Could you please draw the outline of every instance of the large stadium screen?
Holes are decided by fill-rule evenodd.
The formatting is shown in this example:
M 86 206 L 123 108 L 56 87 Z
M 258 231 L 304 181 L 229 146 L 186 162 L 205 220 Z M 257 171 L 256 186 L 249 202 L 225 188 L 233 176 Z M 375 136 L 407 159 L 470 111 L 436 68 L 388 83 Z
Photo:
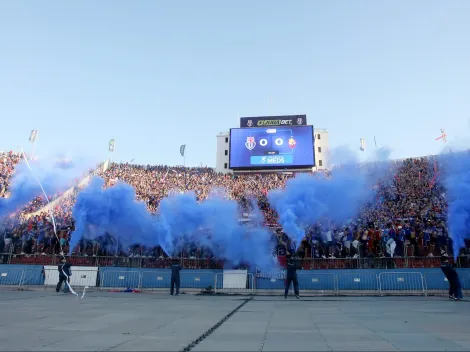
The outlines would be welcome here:
M 230 130 L 230 159 L 229 164 L 231 169 L 253 169 L 276 168 L 301 168 L 315 166 L 314 153 L 313 126 L 303 126 L 289 127 L 285 127 L 265 128 L 234 128 Z

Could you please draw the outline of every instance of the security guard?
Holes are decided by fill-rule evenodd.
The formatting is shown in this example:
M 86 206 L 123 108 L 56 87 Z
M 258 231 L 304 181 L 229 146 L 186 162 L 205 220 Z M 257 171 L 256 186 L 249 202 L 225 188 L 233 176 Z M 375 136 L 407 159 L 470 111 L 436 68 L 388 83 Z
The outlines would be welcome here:
M 66 282 L 66 281 L 70 282 L 71 270 L 71 264 L 66 262 L 66 258 L 62 258 L 61 262 L 58 266 L 59 276 L 59 281 L 56 287 L 56 292 L 59 292 L 63 283 L 65 282 L 64 293 L 68 293 L 68 286 Z
M 176 292 L 175 296 L 179 296 L 180 280 L 180 271 L 183 267 L 179 264 L 178 259 L 174 259 L 171 266 L 171 294 L 172 296 L 174 292 L 174 288 L 176 285 Z
M 293 283 L 294 288 L 294 292 L 297 299 L 299 299 L 299 288 L 297 275 L 298 263 L 295 257 L 293 257 L 289 255 L 288 257 L 287 255 L 287 264 L 286 268 L 287 270 L 287 274 L 285 288 L 285 300 L 287 297 L 288 293 L 291 283 Z
M 449 283 L 449 299 L 452 299 L 458 301 L 463 299 L 461 283 L 460 282 L 457 271 L 455 269 L 449 262 L 447 255 L 441 255 L 441 269 L 447 279 Z

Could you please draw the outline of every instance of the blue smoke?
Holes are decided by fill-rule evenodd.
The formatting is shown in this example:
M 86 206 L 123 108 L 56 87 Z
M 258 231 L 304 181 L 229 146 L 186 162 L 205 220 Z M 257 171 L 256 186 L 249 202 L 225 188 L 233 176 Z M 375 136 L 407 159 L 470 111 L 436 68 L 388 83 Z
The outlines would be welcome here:
M 122 246 L 127 248 L 135 244 L 149 245 L 153 246 L 157 245 L 157 239 L 152 225 L 153 220 L 144 203 L 135 201 L 135 189 L 124 183 L 119 182 L 112 187 L 104 189 L 104 180 L 98 177 L 93 177 L 88 186 L 78 194 L 72 213 L 75 223 L 75 231 L 73 232 L 70 244 L 70 252 L 75 248 L 81 238 L 89 240 L 95 239 L 104 236 L 108 233 L 117 238 Z
M 160 221 L 167 229 L 164 234 L 160 234 L 160 238 L 173 239 L 177 236 L 181 238 L 183 242 L 196 240 L 203 245 L 210 248 L 221 257 L 236 265 L 243 263 L 265 268 L 272 268 L 272 250 L 271 235 L 268 230 L 255 225 L 251 226 L 240 224 L 237 202 L 219 197 L 212 197 L 198 204 L 195 194 L 191 192 L 165 198 L 160 204 Z
M 380 163 L 371 163 L 365 166 L 358 164 L 353 154 L 346 150 L 338 150 L 332 156 L 337 166 L 331 172 L 329 176 L 321 174 L 298 174 L 295 178 L 288 181 L 284 190 L 271 191 L 268 195 L 269 202 L 279 215 L 280 223 L 285 231 L 299 246 L 305 235 L 305 229 L 326 217 L 335 223 L 343 223 L 358 214 L 363 205 L 374 200 L 375 193 L 373 186 L 381 176 L 385 175 L 388 165 L 384 160 L 388 153 L 380 158 Z
M 14 177 L 13 175 L 9 189 L 11 194 L 9 198 L 0 198 L 0 220 L 9 214 L 20 210 L 36 197 L 43 196 L 42 191 L 35 178 L 36 177 L 42 185 L 47 195 L 51 196 L 57 193 L 62 192 L 73 186 L 73 182 L 87 170 L 87 165 L 79 163 L 69 163 L 66 168 L 48 160 L 38 160 L 29 162 L 34 174 L 34 176 L 27 166 L 26 162 L 23 159 L 15 168 Z
M 287 234 L 296 241 L 296 245 L 300 244 L 305 235 L 305 229 L 310 225 L 314 224 L 322 218 L 327 217 L 333 221 L 342 223 L 358 214 L 360 209 L 363 204 L 373 199 L 374 191 L 365 177 L 349 168 L 341 168 L 333 172 L 330 180 L 322 175 L 315 175 L 301 174 L 287 182 L 284 191 L 273 191 L 269 193 L 268 198 L 271 204 L 279 215 L 280 223 Z
M 245 226 L 239 222 L 238 206 L 236 202 L 214 195 L 199 204 L 195 193 L 178 194 L 167 197 L 161 201 L 159 214 L 155 217 L 148 213 L 144 203 L 135 201 L 135 190 L 129 185 L 120 183 L 103 190 L 104 182 L 101 178 L 93 178 L 89 186 L 79 193 L 72 215 L 76 220 L 76 229 L 72 235 L 71 250 L 75 247 L 80 239 L 94 239 L 109 233 L 125 247 L 136 243 L 149 246 L 159 245 L 169 255 L 180 252 L 182 244 L 195 243 L 209 248 L 220 257 L 226 259 L 234 266 L 242 263 L 264 268 L 273 268 L 271 235 L 268 230 L 257 226 Z
M 470 238 L 470 154 L 467 152 L 459 152 L 445 155 L 440 157 L 441 169 L 445 169 L 444 178 L 444 184 L 447 190 L 448 212 L 448 229 L 453 242 L 453 247 L 454 257 L 457 258 L 460 249 L 465 247 L 465 239 Z

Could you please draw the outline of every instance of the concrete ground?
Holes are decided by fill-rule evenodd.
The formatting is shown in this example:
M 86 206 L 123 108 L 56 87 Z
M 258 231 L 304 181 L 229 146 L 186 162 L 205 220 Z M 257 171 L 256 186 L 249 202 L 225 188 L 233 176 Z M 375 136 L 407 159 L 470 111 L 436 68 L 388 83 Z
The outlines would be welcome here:
M 470 351 L 470 304 L 466 302 L 453 302 L 441 297 L 326 297 L 296 299 L 292 297 L 258 296 L 253 298 L 241 296 L 210 296 L 182 295 L 175 297 L 161 294 L 93 292 L 87 293 L 83 300 L 75 300 L 75 296 L 46 292 L 0 292 L 0 350 L 9 351 L 181 351 Z

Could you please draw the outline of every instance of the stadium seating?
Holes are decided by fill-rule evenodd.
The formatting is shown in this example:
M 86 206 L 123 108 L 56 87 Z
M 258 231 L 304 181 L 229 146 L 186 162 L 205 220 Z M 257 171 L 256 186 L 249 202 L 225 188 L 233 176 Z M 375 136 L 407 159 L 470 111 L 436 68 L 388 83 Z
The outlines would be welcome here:
M 390 266 L 389 262 L 379 262 L 386 259 L 390 260 L 391 255 L 384 239 L 393 235 L 396 245 L 393 262 L 394 268 L 408 267 L 419 268 L 437 267 L 438 263 L 434 258 L 444 251 L 450 254 L 452 249 L 445 222 L 446 203 L 444 188 L 434 176 L 440 172 L 437 160 L 431 157 L 396 161 L 390 172 L 396 173 L 377 185 L 378 192 L 377 203 L 367 205 L 346 230 L 341 223 L 330 229 L 333 233 L 333 245 L 323 242 L 325 229 L 313 225 L 303 242 L 302 251 L 297 254 L 305 258 L 304 269 L 346 269 L 371 266 L 379 267 Z M 226 189 L 229 197 L 238 200 L 241 213 L 250 212 L 251 204 L 248 199 L 255 197 L 264 215 L 264 224 L 273 229 L 273 244 L 284 256 L 295 244 L 279 229 L 276 212 L 270 208 L 266 195 L 272 189 L 282 188 L 288 179 L 296 175 L 289 173 L 275 173 L 226 175 L 215 173 L 213 169 L 201 167 L 191 168 L 160 166 L 145 166 L 125 164 L 111 164 L 107 170 L 99 175 L 105 179 L 106 186 L 111 186 L 118 180 L 131 184 L 136 190 L 137 198 L 145 202 L 150 212 L 156 212 L 162 199 L 172 193 L 190 190 L 195 192 L 199 200 L 207 198 L 211 189 L 217 186 Z M 21 223 L 21 215 L 7 219 L 2 251 L 8 254 L 11 263 L 41 264 L 50 262 L 50 255 L 58 254 L 59 246 L 53 235 L 52 226 L 46 213 L 41 213 Z M 96 265 L 96 258 L 101 258 L 100 265 L 116 265 L 116 257 L 128 257 L 143 267 L 153 268 L 166 267 L 164 260 L 166 256 L 160 248 L 147 248 L 139 245 L 125 251 L 120 249 L 109 253 L 96 242 L 80 241 L 79 245 L 73 249 L 74 265 Z M 59 236 L 66 251 L 74 225 L 71 213 L 76 194 L 81 188 L 76 188 L 75 192 L 61 198 L 53 210 L 60 230 Z M 218 255 L 205 248 L 195 248 L 189 244 L 178 255 L 183 257 L 189 267 L 214 267 L 213 260 Z M 0 154 L 0 197 L 8 194 L 8 184 L 14 171 L 14 167 L 21 158 L 12 152 Z M 30 213 L 38 210 L 44 203 L 40 197 L 30 203 L 21 213 Z M 344 238 L 345 231 L 352 231 L 354 245 L 347 248 Z M 361 263 L 348 259 L 369 259 Z M 278 258 L 281 263 L 286 261 L 282 258 Z M 411 261 L 402 258 L 416 258 Z

